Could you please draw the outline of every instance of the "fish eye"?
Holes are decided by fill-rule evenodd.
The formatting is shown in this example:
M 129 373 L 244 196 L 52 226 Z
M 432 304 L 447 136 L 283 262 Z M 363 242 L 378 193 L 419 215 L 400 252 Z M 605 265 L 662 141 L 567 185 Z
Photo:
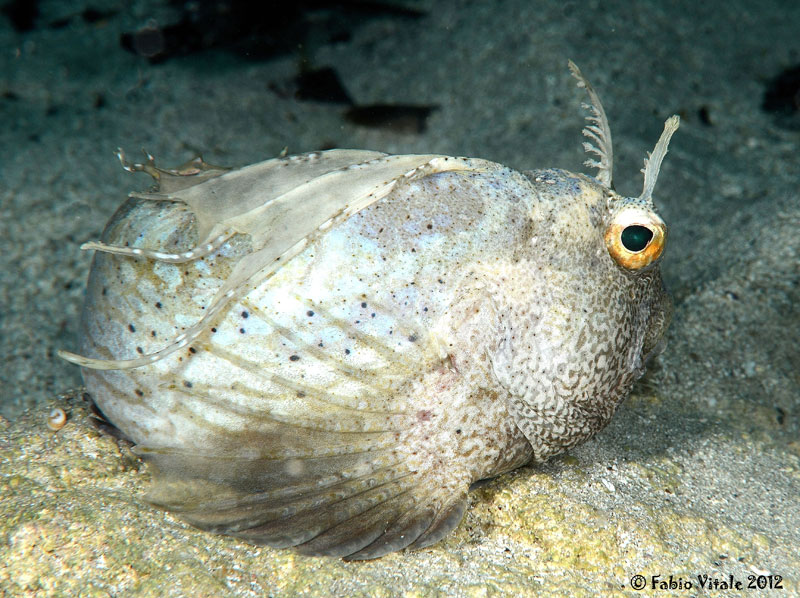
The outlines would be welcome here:
M 658 259 L 662 254 L 665 247 L 667 230 L 665 225 L 661 218 L 652 211 L 637 207 L 628 207 L 615 214 L 605 233 L 605 242 L 610 255 L 618 265 L 627 270 L 634 271 L 644 268 Z
M 648 244 L 653 237 L 653 232 L 645 226 L 637 225 L 631 225 L 624 228 L 621 233 L 620 238 L 622 245 L 631 252 L 635 253 L 641 251 L 646 248 Z

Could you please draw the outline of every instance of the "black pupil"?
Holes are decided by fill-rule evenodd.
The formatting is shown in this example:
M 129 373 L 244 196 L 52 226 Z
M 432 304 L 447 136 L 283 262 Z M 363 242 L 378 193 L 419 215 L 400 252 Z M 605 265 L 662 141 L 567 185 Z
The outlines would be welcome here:
M 653 237 L 652 231 L 646 227 L 638 225 L 632 225 L 625 228 L 621 234 L 621 242 L 626 249 L 632 252 L 638 252 L 644 249 Z

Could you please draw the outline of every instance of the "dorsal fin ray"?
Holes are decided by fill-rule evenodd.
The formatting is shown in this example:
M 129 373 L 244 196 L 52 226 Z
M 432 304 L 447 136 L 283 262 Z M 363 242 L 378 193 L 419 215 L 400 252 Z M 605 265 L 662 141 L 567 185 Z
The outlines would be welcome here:
M 183 263 L 193 261 L 214 253 L 236 233 L 249 233 L 231 226 L 233 217 L 252 214 L 253 210 L 271 202 L 264 202 L 264 198 L 278 198 L 291 190 L 331 172 L 354 165 L 385 157 L 385 153 L 365 150 L 333 150 L 272 159 L 236 169 L 209 165 L 199 157 L 175 169 L 165 169 L 156 166 L 154 157 L 145 151 L 147 159 L 143 164 L 128 162 L 123 151 L 118 149 L 117 156 L 127 172 L 145 172 L 157 181 L 157 190 L 153 192 L 133 192 L 130 197 L 158 201 L 172 201 L 186 204 L 195 215 L 198 237 L 198 244 L 188 250 L 173 254 L 157 249 L 116 245 L 99 242 L 87 242 L 80 246 L 84 250 L 94 250 L 121 255 L 170 263 Z M 236 201 L 223 200 L 224 197 L 235 197 Z

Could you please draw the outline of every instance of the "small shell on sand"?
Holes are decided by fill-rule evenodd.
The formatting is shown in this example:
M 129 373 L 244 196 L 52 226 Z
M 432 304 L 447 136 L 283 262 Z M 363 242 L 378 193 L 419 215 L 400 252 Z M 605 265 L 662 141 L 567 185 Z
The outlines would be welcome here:
M 51 431 L 56 432 L 64 427 L 68 419 L 65 411 L 61 408 L 53 408 L 47 416 L 47 426 Z

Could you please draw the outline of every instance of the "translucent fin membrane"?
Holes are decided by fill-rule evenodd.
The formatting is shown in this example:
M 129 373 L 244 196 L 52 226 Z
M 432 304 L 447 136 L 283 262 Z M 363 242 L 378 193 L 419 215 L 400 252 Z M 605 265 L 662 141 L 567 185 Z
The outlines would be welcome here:
M 392 448 L 373 447 L 370 451 L 354 451 L 339 454 L 296 456 L 291 459 L 260 457 L 250 459 L 175 449 L 137 446 L 134 450 L 153 470 L 154 484 L 148 496 L 149 502 L 174 513 L 191 524 L 205 530 L 233 535 L 250 542 L 283 548 L 295 546 L 301 554 L 340 557 L 350 560 L 372 559 L 407 547 L 422 548 L 438 541 L 459 524 L 467 503 L 467 484 L 457 481 L 459 473 L 456 464 L 442 474 L 430 470 L 422 472 L 411 471 Z M 285 442 L 291 445 L 297 436 L 293 430 Z M 363 442 L 376 442 L 365 435 Z

